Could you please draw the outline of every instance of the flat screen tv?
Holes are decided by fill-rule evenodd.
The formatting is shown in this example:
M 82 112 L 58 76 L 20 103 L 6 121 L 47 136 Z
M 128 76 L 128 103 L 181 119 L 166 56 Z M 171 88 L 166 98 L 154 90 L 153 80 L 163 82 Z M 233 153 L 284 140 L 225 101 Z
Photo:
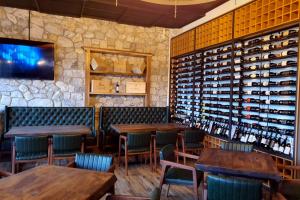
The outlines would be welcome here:
M 0 78 L 26 79 L 43 80 L 54 80 L 54 44 L 52 43 L 41 42 L 25 40 L 21 40 L 4 38 L 0 38 Z

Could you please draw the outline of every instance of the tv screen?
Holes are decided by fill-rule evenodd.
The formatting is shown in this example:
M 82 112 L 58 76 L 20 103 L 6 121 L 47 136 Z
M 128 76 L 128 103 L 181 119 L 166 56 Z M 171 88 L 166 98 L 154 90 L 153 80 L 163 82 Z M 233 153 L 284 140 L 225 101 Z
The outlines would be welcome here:
M 0 38 L 0 78 L 7 78 L 26 79 L 49 80 L 54 80 L 54 44 L 52 43 L 41 42 L 24 40 L 11 39 L 5 38 Z

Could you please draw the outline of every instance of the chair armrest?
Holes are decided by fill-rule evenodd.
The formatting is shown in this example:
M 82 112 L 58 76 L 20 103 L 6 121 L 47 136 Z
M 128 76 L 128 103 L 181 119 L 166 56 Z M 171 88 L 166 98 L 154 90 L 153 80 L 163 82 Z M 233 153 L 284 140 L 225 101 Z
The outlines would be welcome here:
M 150 198 L 142 197 L 136 197 L 125 195 L 111 195 L 109 194 L 106 198 L 106 200 L 150 200 Z
M 300 171 L 300 166 L 283 166 L 284 169 L 295 170 L 296 171 Z
M 115 165 L 112 165 L 108 170 L 108 172 L 114 173 L 115 167 Z
M 4 171 L 0 171 L 0 177 L 7 177 L 12 175 L 12 173 Z
M 175 154 L 175 155 L 179 155 L 180 156 L 189 158 L 197 160 L 199 159 L 199 156 L 194 155 L 181 152 L 175 151 L 174 150 Z
M 120 139 L 127 140 L 127 136 L 121 135 L 120 134 Z
M 182 164 L 168 161 L 164 160 L 161 160 L 160 162 L 162 166 L 165 166 L 179 168 L 184 169 L 192 171 L 195 171 L 195 168 L 191 166 L 189 166 Z
M 74 168 L 76 167 L 75 161 L 73 161 L 69 163 L 68 162 L 67 167 Z

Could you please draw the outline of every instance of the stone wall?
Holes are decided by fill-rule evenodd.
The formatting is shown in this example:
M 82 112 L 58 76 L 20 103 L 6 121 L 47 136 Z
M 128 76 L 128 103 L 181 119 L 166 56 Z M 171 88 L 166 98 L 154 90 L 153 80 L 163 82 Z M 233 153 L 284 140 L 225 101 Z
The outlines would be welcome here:
M 118 24 L 113 22 L 83 18 L 75 18 L 44 14 L 36 12 L 31 12 L 31 40 L 52 42 L 55 43 L 55 81 L 40 81 L 22 80 L 0 79 L 0 105 L 25 106 L 84 106 L 85 80 L 85 72 L 84 70 L 85 58 L 82 46 L 119 49 L 151 53 L 153 54 L 151 78 L 151 106 L 166 106 L 167 102 L 169 58 L 169 38 L 170 30 L 156 27 L 148 28 Z M 0 7 L 0 37 L 4 37 L 22 39 L 28 39 L 28 19 L 29 11 L 25 10 Z M 122 106 L 126 106 L 143 105 L 143 100 L 139 97 L 96 97 L 97 105 Z

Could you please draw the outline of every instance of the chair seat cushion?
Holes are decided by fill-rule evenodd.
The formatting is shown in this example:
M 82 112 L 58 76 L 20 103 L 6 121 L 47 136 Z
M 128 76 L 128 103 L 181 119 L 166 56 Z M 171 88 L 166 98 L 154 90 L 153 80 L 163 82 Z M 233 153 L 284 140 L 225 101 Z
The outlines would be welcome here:
M 131 153 L 146 152 L 150 151 L 150 146 L 148 147 L 140 147 L 128 148 L 128 152 Z M 122 146 L 121 146 L 123 150 L 125 150 L 125 146 L 123 143 Z
M 80 151 L 76 150 L 72 151 L 74 150 L 66 150 L 64 151 L 54 151 L 53 154 L 55 157 L 65 157 L 74 156 L 77 154 L 75 153 L 80 153 Z
M 193 178 L 192 171 L 184 169 L 176 168 L 169 168 L 167 172 L 165 178 L 165 183 L 168 184 L 185 185 L 193 185 Z M 197 171 L 197 182 L 199 185 L 202 178 L 203 174 L 203 173 L 199 171 Z

